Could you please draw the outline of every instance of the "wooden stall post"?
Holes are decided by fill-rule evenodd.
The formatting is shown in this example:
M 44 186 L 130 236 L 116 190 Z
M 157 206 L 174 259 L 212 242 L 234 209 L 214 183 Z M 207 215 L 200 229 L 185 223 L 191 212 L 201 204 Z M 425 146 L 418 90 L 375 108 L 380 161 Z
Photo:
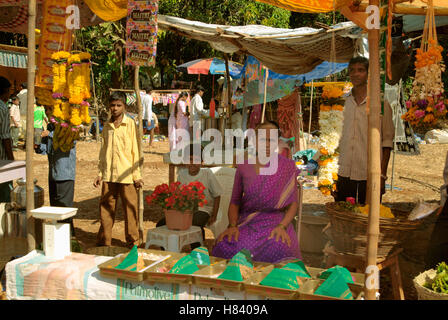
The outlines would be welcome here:
M 35 79 L 35 55 L 36 45 L 35 36 L 36 14 L 37 9 L 36 0 L 29 0 L 28 11 L 28 59 L 27 82 L 28 86 L 27 93 L 27 105 L 26 138 L 26 196 L 27 242 L 28 252 L 34 250 L 36 246 L 34 219 L 31 214 L 31 210 L 34 209 L 34 184 L 33 165 L 34 143 L 34 111 L 35 89 L 34 85 Z
M 229 116 L 227 126 L 230 130 L 231 126 L 232 108 L 231 101 L 232 97 L 231 95 L 231 91 L 232 91 L 230 86 L 231 86 L 230 76 L 229 67 L 229 60 L 228 55 L 226 52 L 224 55 L 225 59 L 226 73 L 227 87 L 228 99 L 227 104 L 229 112 L 228 111 Z
M 136 65 L 134 71 L 134 81 L 136 97 L 138 110 L 138 132 L 137 136 L 138 140 L 139 158 L 139 166 L 143 178 L 143 165 L 144 159 L 142 147 L 143 132 L 142 113 L 142 104 L 140 95 L 139 78 L 139 72 L 140 66 Z M 139 238 L 140 244 L 144 243 L 143 242 L 143 234 L 144 230 L 143 225 L 143 214 L 144 210 L 143 193 L 143 188 L 139 188 L 139 205 L 138 216 Z
M 269 69 L 266 67 L 264 67 L 266 72 L 265 76 L 264 91 L 264 99 L 263 108 L 262 112 L 261 123 L 263 123 L 265 119 L 266 102 L 267 98 L 267 87 L 268 77 Z
M 368 97 L 367 101 L 368 119 L 368 136 L 369 140 L 368 153 L 368 188 L 369 190 L 367 202 L 369 205 L 369 214 L 368 219 L 366 264 L 367 268 L 372 267 L 376 267 L 379 232 L 379 223 L 380 201 L 381 184 L 380 180 L 381 176 L 381 162 L 380 117 L 381 105 L 379 50 L 379 29 L 370 28 L 368 31 L 369 53 L 370 59 L 369 68 Z M 370 281 L 366 281 L 365 296 L 367 300 L 376 300 L 376 290 Z M 379 0 L 369 0 L 369 4 L 375 6 L 379 7 Z M 366 269 L 366 278 L 369 279 L 372 270 Z

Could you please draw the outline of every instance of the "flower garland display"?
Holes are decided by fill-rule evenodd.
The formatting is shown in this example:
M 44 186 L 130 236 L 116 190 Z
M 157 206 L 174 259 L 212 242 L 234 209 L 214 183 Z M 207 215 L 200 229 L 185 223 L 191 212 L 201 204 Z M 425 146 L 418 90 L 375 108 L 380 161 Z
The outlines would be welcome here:
M 429 1 L 422 41 L 421 48 L 417 49 L 415 67 L 416 71 L 412 91 L 410 98 L 406 103 L 408 111 L 401 117 L 414 126 L 429 127 L 437 123 L 438 119 L 445 116 L 447 112 L 445 104 L 442 77 L 442 73 L 445 69 L 442 59 L 442 54 L 443 48 L 438 44 L 434 16 L 434 8 L 431 0 Z
M 332 191 L 336 191 L 336 186 L 338 167 L 338 147 L 340 138 L 342 133 L 343 119 L 344 100 L 341 98 L 344 92 L 340 87 L 333 85 L 327 85 L 323 87 L 322 99 L 324 100 L 320 106 L 319 121 L 320 130 L 319 145 L 319 151 L 320 155 L 319 159 L 318 182 L 318 189 L 325 195 L 331 195 Z
M 63 51 L 52 54 L 53 64 L 53 93 L 52 97 L 55 99 L 53 116 L 50 120 L 55 124 L 55 131 L 53 140 L 55 151 L 59 148 L 66 153 L 73 147 L 74 141 L 79 138 L 79 131 L 82 123 L 87 125 L 91 122 L 88 109 L 90 105 L 87 99 L 91 98 L 90 91 L 90 59 L 91 57 L 89 53 L 82 53 L 72 54 L 68 52 Z

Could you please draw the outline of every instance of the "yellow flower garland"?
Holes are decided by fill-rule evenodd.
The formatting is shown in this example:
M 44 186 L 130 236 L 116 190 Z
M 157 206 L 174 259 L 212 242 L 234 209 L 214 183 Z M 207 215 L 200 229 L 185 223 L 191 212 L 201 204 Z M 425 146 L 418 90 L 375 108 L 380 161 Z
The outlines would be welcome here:
M 79 126 L 83 123 L 89 124 L 91 120 L 89 113 L 89 104 L 86 100 L 91 97 L 90 90 L 90 61 L 91 55 L 87 53 L 72 54 L 62 51 L 53 54 L 52 58 L 54 61 L 53 68 L 53 98 L 55 98 L 53 115 L 56 119 L 52 120 L 56 125 L 56 134 L 54 138 L 54 146 L 55 150 L 60 149 L 63 151 L 69 151 L 73 146 L 73 141 L 79 139 Z

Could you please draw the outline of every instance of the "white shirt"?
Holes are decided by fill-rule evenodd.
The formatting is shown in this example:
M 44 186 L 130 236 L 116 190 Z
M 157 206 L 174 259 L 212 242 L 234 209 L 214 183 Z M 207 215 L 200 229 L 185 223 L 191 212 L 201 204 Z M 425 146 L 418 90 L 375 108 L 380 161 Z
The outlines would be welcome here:
M 17 95 L 20 101 L 20 114 L 26 116 L 27 112 L 27 89 L 22 89 Z
M 242 129 L 242 116 L 240 112 L 236 112 L 232 114 L 231 121 L 231 128 L 235 130 L 236 129 Z
M 143 110 L 142 117 L 143 120 L 147 120 L 150 122 L 152 119 L 152 108 L 153 100 L 152 95 L 145 93 L 141 93 L 142 106 Z
M 177 180 L 183 184 L 188 184 L 191 182 L 198 181 L 202 183 L 205 188 L 204 193 L 207 204 L 202 207 L 199 207 L 198 210 L 206 212 L 212 215 L 213 209 L 214 198 L 220 196 L 223 192 L 222 188 L 216 177 L 212 171 L 208 168 L 201 168 L 198 174 L 194 176 L 191 176 L 186 168 L 183 168 L 178 171 L 178 176 Z
M 191 101 L 191 112 L 189 121 L 190 127 L 193 126 L 193 122 L 197 120 L 200 124 L 201 116 L 203 115 L 207 115 L 208 111 L 203 109 L 203 102 L 201 96 L 198 94 L 196 94 Z

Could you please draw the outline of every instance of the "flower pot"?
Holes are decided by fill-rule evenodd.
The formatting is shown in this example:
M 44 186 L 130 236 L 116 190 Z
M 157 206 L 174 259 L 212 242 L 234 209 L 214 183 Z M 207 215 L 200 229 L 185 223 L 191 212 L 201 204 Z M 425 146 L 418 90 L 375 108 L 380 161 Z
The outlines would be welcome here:
M 186 210 L 188 211 L 183 212 L 176 210 L 165 210 L 165 214 L 166 224 L 167 228 L 171 230 L 185 230 L 189 229 L 192 225 L 193 214 L 192 214 L 191 210 Z

